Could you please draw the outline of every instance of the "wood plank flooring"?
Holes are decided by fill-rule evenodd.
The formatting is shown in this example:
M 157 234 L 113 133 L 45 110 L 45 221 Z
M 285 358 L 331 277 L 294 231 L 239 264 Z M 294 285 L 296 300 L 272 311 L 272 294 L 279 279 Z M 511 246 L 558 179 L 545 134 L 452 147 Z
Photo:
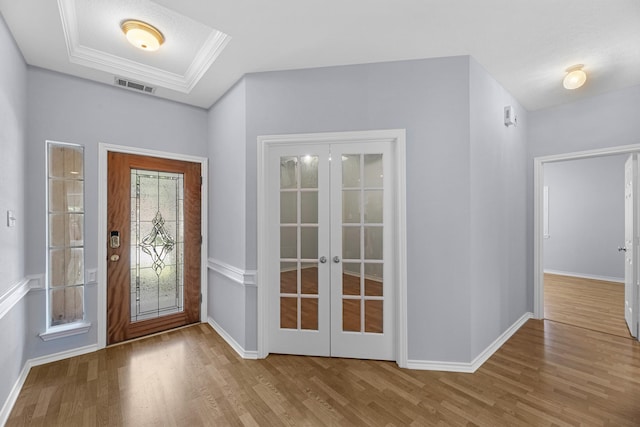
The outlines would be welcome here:
M 7 426 L 280 426 L 324 426 L 526 426 L 640 426 L 640 342 L 551 321 L 529 320 L 474 374 L 402 370 L 392 362 L 277 355 L 261 360 L 242 360 L 208 324 L 200 324 L 116 346 L 93 353 L 32 368 L 8 422 Z
M 551 320 L 619 336 L 623 337 L 632 338 L 627 327 L 624 317 L 624 284 L 598 280 L 580 278 L 551 274 L 544 274 L 544 294 L 545 318 Z

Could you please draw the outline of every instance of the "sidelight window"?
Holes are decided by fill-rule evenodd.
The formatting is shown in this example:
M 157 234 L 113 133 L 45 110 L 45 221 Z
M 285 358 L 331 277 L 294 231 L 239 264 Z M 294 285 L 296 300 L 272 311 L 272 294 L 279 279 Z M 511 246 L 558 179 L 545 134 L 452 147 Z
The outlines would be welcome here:
M 48 181 L 47 188 L 48 223 L 47 242 L 47 308 L 48 328 L 59 326 L 83 320 L 84 316 L 84 154 L 83 147 L 79 145 L 55 142 L 47 142 Z

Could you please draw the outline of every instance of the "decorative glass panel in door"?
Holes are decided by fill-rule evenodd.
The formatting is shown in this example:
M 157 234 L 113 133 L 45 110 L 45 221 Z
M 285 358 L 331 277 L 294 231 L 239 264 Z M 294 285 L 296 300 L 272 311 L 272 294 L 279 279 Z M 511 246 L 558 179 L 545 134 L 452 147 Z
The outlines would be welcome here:
M 182 311 L 184 303 L 183 292 L 183 244 L 184 178 L 183 174 L 131 169 L 131 322 L 153 318 Z

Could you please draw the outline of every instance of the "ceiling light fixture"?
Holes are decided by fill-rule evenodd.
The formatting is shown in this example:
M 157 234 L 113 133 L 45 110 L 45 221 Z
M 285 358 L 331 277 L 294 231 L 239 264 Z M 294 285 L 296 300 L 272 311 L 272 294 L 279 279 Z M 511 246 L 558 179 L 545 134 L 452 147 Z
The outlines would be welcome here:
M 565 89 L 572 90 L 576 89 L 584 85 L 586 81 L 587 77 L 586 73 L 581 69 L 585 66 L 582 64 L 577 64 L 566 69 L 567 73 L 563 80 L 563 85 Z
M 146 51 L 156 51 L 165 40 L 163 34 L 158 29 L 147 23 L 136 20 L 127 20 L 122 22 L 121 28 L 127 39 L 133 46 Z

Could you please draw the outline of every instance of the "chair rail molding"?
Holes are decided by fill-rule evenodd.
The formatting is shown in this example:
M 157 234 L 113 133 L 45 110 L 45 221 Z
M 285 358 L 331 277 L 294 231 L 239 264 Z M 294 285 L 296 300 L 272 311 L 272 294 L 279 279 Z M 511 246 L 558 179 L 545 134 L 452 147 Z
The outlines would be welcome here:
M 226 277 L 238 284 L 250 287 L 256 287 L 256 282 L 257 270 L 244 270 L 214 258 L 208 258 L 208 268 L 213 271 Z
M 44 275 L 29 275 L 12 284 L 7 292 L 0 296 L 0 319 L 1 319 L 32 289 L 43 289 Z

